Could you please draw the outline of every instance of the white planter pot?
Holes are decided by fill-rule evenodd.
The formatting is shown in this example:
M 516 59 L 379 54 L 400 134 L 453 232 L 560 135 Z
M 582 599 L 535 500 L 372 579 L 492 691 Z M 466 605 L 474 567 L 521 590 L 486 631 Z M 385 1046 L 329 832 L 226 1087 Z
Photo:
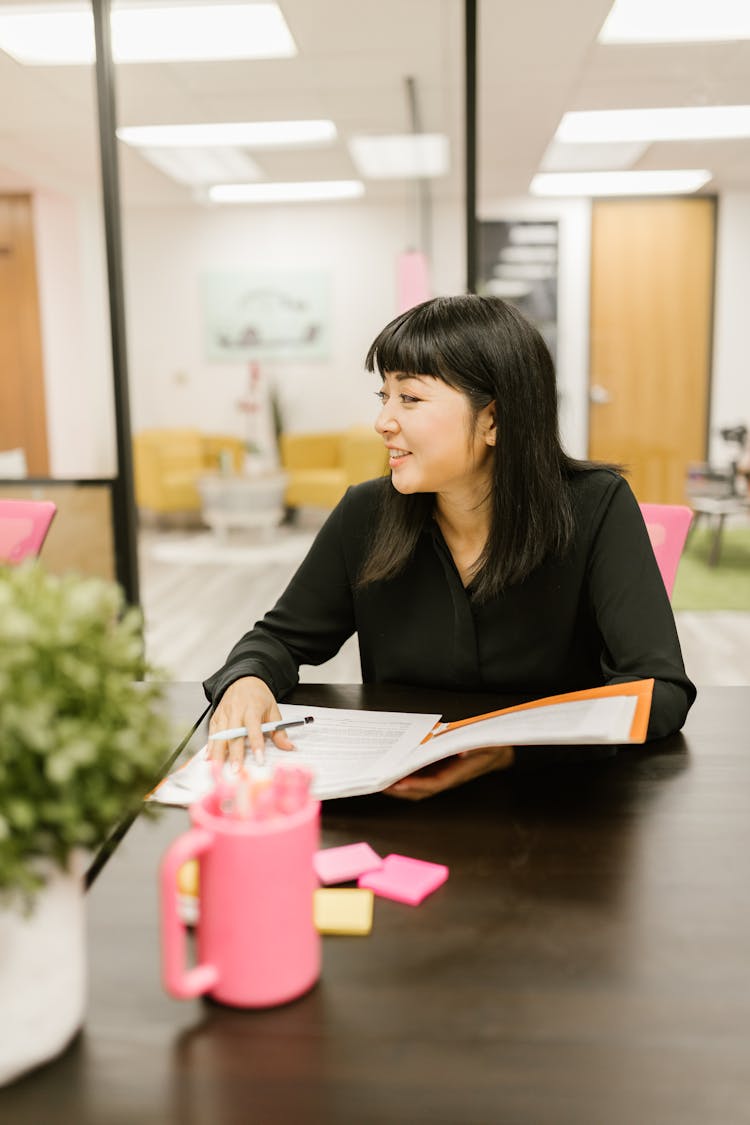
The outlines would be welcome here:
M 53 1058 L 65 1048 L 82 1024 L 86 1002 L 85 941 L 85 899 L 80 872 L 64 873 L 56 869 L 48 869 L 47 882 L 34 901 L 31 913 L 25 914 L 21 902 L 0 900 L 0 1085 L 8 1083 L 26 1071 Z

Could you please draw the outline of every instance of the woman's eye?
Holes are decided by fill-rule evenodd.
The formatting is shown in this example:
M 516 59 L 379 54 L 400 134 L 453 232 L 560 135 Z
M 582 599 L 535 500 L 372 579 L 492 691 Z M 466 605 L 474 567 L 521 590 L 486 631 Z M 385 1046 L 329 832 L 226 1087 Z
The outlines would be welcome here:
M 403 404 L 408 405 L 416 403 L 420 401 L 417 397 L 402 393 L 397 396 Z M 383 406 L 389 400 L 389 393 L 382 391 L 373 392 Z

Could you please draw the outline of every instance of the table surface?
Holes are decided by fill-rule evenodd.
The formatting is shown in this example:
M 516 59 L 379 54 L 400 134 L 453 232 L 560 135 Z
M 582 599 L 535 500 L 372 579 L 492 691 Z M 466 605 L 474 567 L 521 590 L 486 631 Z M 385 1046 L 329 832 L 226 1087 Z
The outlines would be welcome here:
M 268 1011 L 236 1011 L 205 1001 L 177 1001 L 165 994 L 160 981 L 156 870 L 167 845 L 189 823 L 183 810 L 166 810 L 157 822 L 139 818 L 106 863 L 89 892 L 90 998 L 84 1029 L 60 1058 L 0 1092 L 0 1121 L 20 1125 L 62 1121 L 76 1125 L 185 1125 L 427 1122 L 580 1125 L 658 1125 L 750 1122 L 750 903 L 747 868 L 750 851 L 750 688 L 702 689 L 682 735 L 596 763 L 512 769 L 417 805 L 378 795 L 325 803 L 321 835 L 325 846 L 365 840 L 381 854 L 397 852 L 449 864 L 450 879 L 417 909 L 376 898 L 374 929 L 369 937 L 325 937 L 322 980 L 305 998 Z M 497 697 L 444 695 L 402 688 L 308 685 L 297 689 L 291 700 L 321 705 L 441 711 L 451 719 L 499 706 Z M 170 707 L 186 731 L 204 706 L 198 685 L 173 685 Z M 203 745 L 205 719 L 189 739 L 190 750 Z

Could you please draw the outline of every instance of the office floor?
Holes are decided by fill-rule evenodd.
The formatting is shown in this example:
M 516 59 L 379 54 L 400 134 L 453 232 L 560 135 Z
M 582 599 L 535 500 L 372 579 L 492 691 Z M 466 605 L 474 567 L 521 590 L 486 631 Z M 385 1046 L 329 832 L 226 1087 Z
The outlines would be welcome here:
M 147 658 L 171 680 L 201 680 L 219 667 L 233 644 L 274 602 L 303 557 L 315 533 L 317 518 L 311 512 L 296 529 L 283 528 L 273 533 L 233 533 L 221 544 L 208 532 L 141 530 L 140 544 L 141 599 L 145 615 Z M 750 614 L 727 612 L 683 612 L 676 614 L 687 672 L 698 685 L 750 685 Z M 302 667 L 302 682 L 359 682 L 360 676 L 356 639 L 349 640 L 335 658 L 320 667 Z

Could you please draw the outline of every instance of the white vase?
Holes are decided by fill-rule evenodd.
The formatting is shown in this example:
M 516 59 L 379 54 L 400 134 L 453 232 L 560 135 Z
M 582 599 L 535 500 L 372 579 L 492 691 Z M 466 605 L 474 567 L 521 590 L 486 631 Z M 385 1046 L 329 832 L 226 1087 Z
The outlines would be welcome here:
M 77 869 L 67 873 L 51 867 L 46 870 L 46 883 L 35 898 L 30 914 L 17 899 L 0 900 L 0 1085 L 10 1082 L 28 1070 L 54 1058 L 67 1046 L 83 1022 L 86 998 L 86 959 L 85 898 L 81 873 Z

